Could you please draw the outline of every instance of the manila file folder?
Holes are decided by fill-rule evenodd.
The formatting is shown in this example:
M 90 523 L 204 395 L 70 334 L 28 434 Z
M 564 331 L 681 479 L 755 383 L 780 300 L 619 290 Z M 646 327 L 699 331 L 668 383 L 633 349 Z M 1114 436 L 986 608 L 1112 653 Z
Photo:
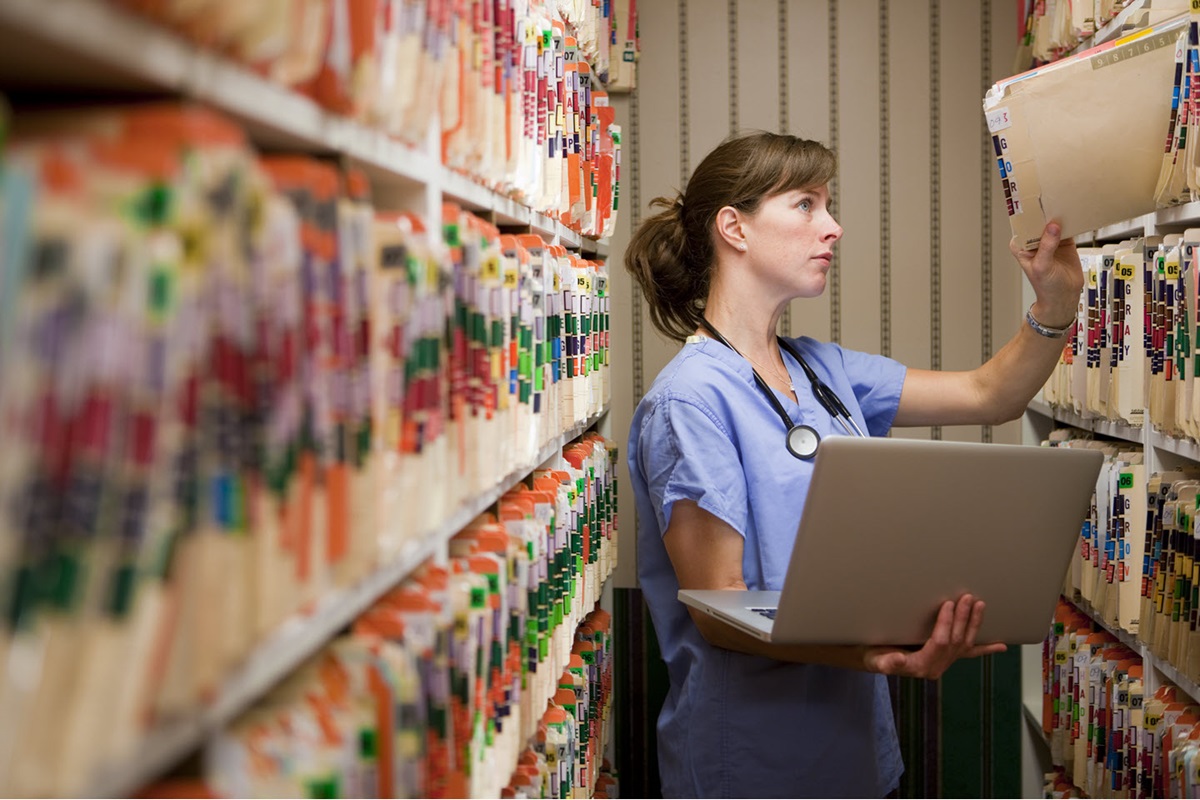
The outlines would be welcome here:
M 1064 238 L 1152 212 L 1170 121 L 1176 52 L 1186 31 L 1186 17 L 1128 36 L 996 83 L 984 98 L 984 111 L 1001 179 L 1011 227 L 1019 244 L 1028 250 L 1036 247 L 1047 221 L 1059 221 Z

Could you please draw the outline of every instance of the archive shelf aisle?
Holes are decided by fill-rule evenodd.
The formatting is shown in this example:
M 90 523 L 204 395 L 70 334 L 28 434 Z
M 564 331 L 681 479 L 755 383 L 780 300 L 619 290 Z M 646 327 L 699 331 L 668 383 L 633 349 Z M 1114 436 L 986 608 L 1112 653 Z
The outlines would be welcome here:
M 100 97 L 196 100 L 243 125 L 252 144 L 262 149 L 330 158 L 366 174 L 377 209 L 416 212 L 434 232 L 441 230 L 443 202 L 453 202 L 508 232 L 527 232 L 589 258 L 607 258 L 608 240 L 585 237 L 561 223 L 442 164 L 436 120 L 423 147 L 410 146 L 366 125 L 325 110 L 312 99 L 266 79 L 238 63 L 193 44 L 166 29 L 99 0 L 4 0 L 0 5 L 0 92 L 24 93 L 27 98 L 46 88 L 74 98 L 98 91 Z M 254 648 L 250 656 L 224 678 L 211 702 L 199 711 L 163 722 L 142 738 L 132 759 L 104 765 L 85 789 L 91 796 L 130 796 L 197 749 L 352 623 L 358 616 L 424 562 L 444 563 L 450 539 L 518 482 L 561 452 L 564 446 L 594 426 L 607 432 L 607 406 L 553 436 L 535 457 L 466 500 L 430 530 L 409 538 L 401 553 L 354 584 L 329 592 L 303 613 L 296 613 Z

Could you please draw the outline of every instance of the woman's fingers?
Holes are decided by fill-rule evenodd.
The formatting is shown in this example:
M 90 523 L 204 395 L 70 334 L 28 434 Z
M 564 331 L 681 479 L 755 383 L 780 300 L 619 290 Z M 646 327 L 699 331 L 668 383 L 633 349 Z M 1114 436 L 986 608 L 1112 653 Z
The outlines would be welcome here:
M 967 594 L 954 601 L 945 601 L 939 609 L 933 632 L 923 647 L 917 651 L 886 647 L 869 648 L 863 660 L 869 670 L 888 675 L 901 675 L 914 678 L 937 679 L 959 658 L 971 658 L 1004 652 L 1007 648 L 1003 643 L 975 644 L 983 620 L 985 603 Z
M 952 632 L 950 644 L 957 646 L 964 642 L 968 628 L 972 620 L 972 610 L 973 598 L 969 593 L 959 598 L 955 606 Z
M 980 600 L 974 600 L 971 606 L 970 617 L 964 643 L 967 648 L 974 646 L 976 639 L 984 617 L 985 603 Z
M 1033 260 L 1042 270 L 1046 270 L 1053 264 L 1061 239 L 1061 227 L 1054 221 L 1045 226 L 1039 245 Z
M 956 614 L 956 604 L 952 601 L 945 601 L 940 607 L 933 631 L 925 646 L 927 648 L 932 644 L 939 646 L 949 645 L 952 640 Z
M 967 658 L 972 658 L 1001 653 L 1007 651 L 1007 645 L 1003 643 L 990 643 L 982 645 L 975 645 L 962 657 Z

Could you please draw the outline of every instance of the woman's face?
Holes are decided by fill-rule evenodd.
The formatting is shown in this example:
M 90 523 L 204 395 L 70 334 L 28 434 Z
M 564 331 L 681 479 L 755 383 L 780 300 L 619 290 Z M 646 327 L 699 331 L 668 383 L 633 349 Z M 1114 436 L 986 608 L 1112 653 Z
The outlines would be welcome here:
M 829 213 L 828 205 L 829 197 L 827 185 L 816 188 L 789 191 L 764 199 L 755 215 L 745 218 L 744 228 L 750 267 L 769 289 L 791 297 L 817 297 L 824 291 L 833 256 L 833 244 L 842 237 L 843 230 Z

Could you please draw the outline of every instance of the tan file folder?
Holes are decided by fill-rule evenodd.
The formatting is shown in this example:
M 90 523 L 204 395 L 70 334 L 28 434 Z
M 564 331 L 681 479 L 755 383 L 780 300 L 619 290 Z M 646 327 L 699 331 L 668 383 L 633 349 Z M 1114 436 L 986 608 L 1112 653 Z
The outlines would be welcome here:
M 1067 237 L 1155 211 L 1155 189 L 1161 169 L 1170 115 L 1176 48 L 1186 29 L 1186 18 L 1181 18 L 996 83 L 983 101 L 1013 233 L 1024 248 L 1035 248 L 1048 221 L 1059 220 Z

